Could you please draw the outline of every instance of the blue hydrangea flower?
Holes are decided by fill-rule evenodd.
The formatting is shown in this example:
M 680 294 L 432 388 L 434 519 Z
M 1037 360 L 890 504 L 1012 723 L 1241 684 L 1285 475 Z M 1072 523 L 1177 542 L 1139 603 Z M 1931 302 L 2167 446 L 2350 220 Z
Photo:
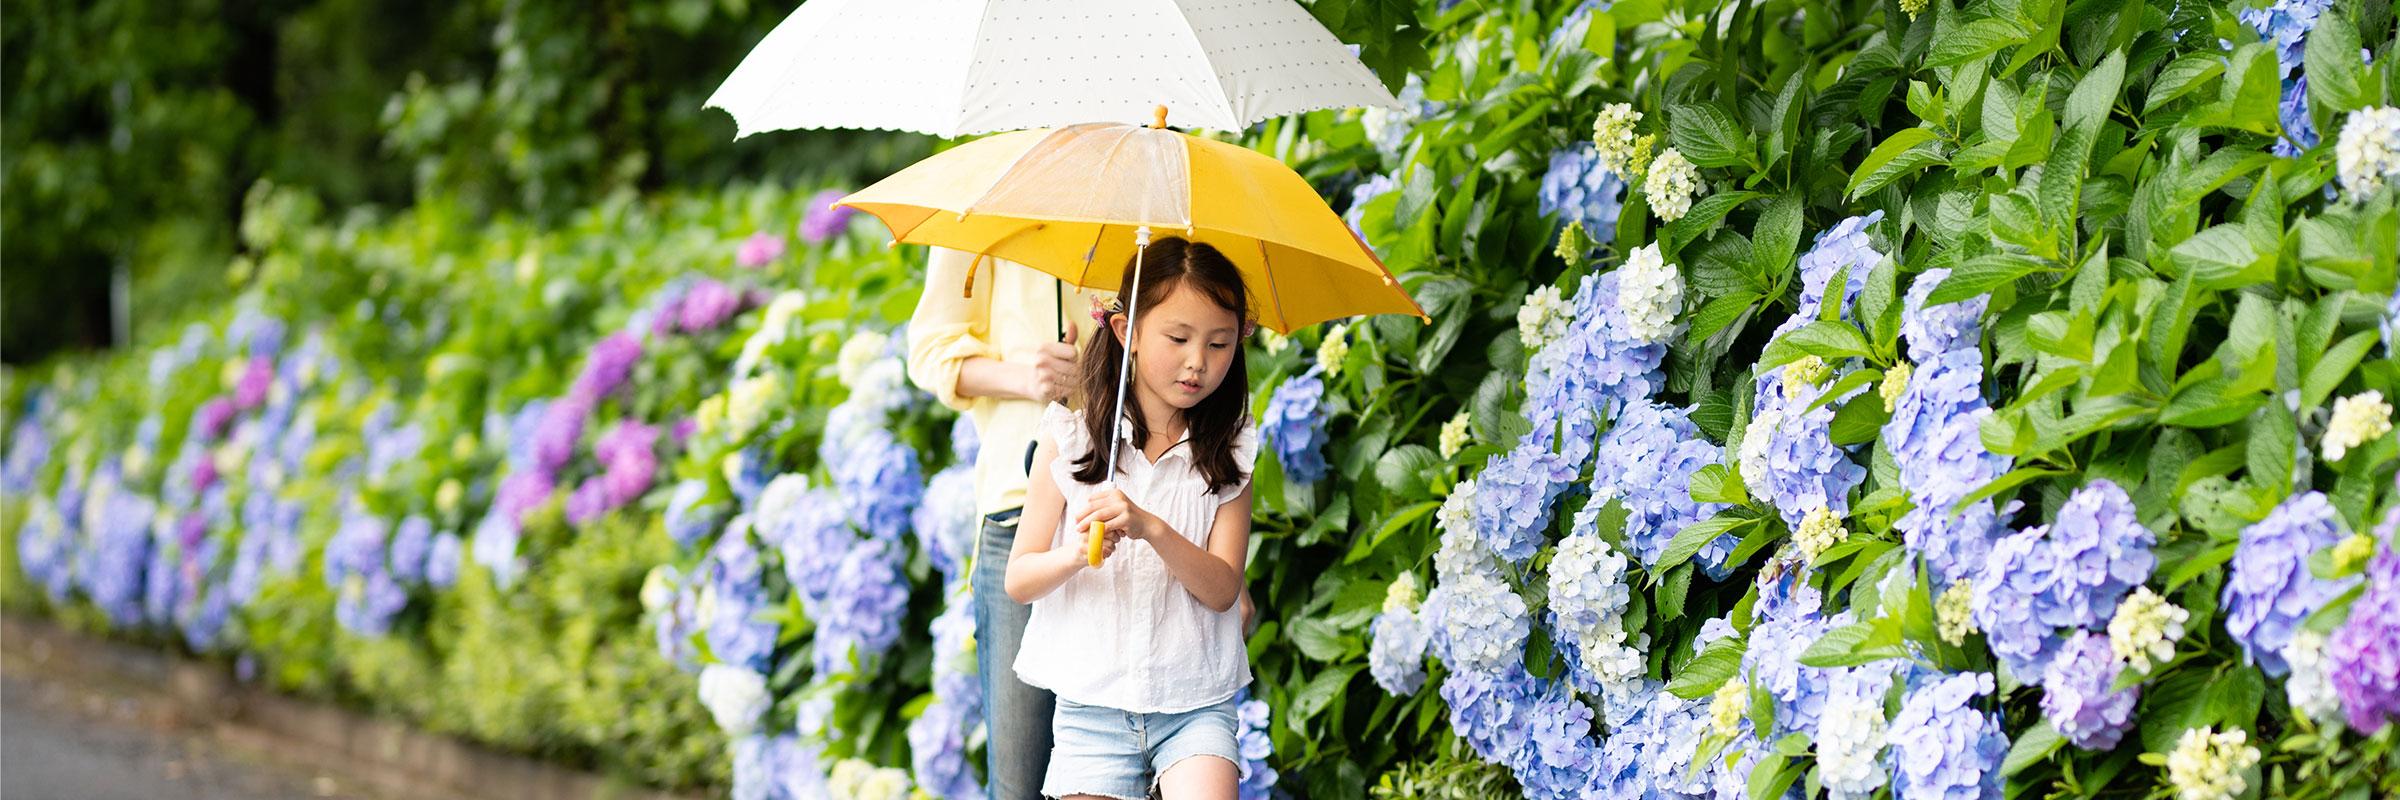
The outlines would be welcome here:
M 2114 655 L 2106 635 L 2079 630 L 2067 640 L 2043 672 L 2044 694 L 2041 703 L 2044 714 L 2063 737 L 2080 748 L 2098 751 L 2112 750 L 2133 724 L 2133 713 L 2140 686 L 2111 690 L 2123 664 Z
M 1693 763 L 1698 742 L 1709 732 L 1706 704 L 1675 697 L 1656 682 L 1644 682 L 1635 692 L 1609 700 L 1609 734 L 1600 746 L 1599 770 L 1585 792 L 1553 794 L 1559 797 L 1687 798 L 1705 795 L 1707 788 L 1706 765 Z
M 980 516 L 976 513 L 974 465 L 968 462 L 953 465 L 937 473 L 927 484 L 923 503 L 915 509 L 913 526 L 921 548 L 946 583 L 961 577 L 969 560 L 980 525 Z
M 1847 218 L 1819 234 L 1809 250 L 1799 257 L 1798 264 L 1802 279 L 1802 290 L 1794 313 L 1775 330 L 1777 337 L 1818 320 L 1837 271 L 1846 277 L 1839 299 L 1835 301 L 1842 319 L 1854 319 L 1855 299 L 1863 289 L 1868 275 L 1885 256 L 1874 245 L 1868 229 L 1881 221 L 1882 212 L 1878 210 L 1865 215 Z
M 91 539 L 89 549 L 78 561 L 78 585 L 86 596 L 118 627 L 131 627 L 139 624 L 143 617 L 144 588 L 152 543 L 151 528 L 156 506 L 147 499 L 129 492 L 113 491 L 96 500 L 103 503 L 98 528 L 85 532 Z
M 770 668 L 770 659 L 780 628 L 776 623 L 758 617 L 771 606 L 759 582 L 763 571 L 759 556 L 749 541 L 746 521 L 739 521 L 729 527 L 711 549 L 701 571 L 709 581 L 711 615 L 702 621 L 706 641 L 716 661 L 764 673 Z
M 491 572 L 495 584 L 504 589 L 511 587 L 524 570 L 524 563 L 517 553 L 522 530 L 506 511 L 495 509 L 480 521 L 474 533 L 471 554 L 475 562 Z
M 1576 532 L 1561 541 L 1548 566 L 1547 584 L 1550 612 L 1546 618 L 1554 643 L 1566 661 L 1575 687 L 1597 697 L 1622 690 L 1643 675 L 1645 668 L 1639 631 L 1626 631 L 1624 618 L 1633 591 L 1627 579 L 1627 560 L 1594 531 L 1597 507 L 1589 504 L 1577 515 Z
M 2246 660 L 2276 678 L 2290 671 L 2282 653 L 2299 624 L 2353 584 L 2356 578 L 2330 581 L 2315 577 L 2306 564 L 2313 553 L 2333 545 L 2341 536 L 2337 513 L 2323 494 L 2311 491 L 2287 498 L 2264 519 L 2243 529 L 2222 594 L 2226 630 L 2243 648 Z
M 966 731 L 978 721 L 967 717 L 967 710 L 956 704 L 938 699 L 925 708 L 922 714 L 909 724 L 906 733 L 910 748 L 912 775 L 919 788 L 931 796 L 945 800 L 979 800 L 985 796 L 983 788 L 970 768 L 965 754 Z
M 182 549 L 171 526 L 163 521 L 154 528 L 144 580 L 144 619 L 152 625 L 163 626 L 172 622 L 173 612 L 184 590 L 181 581 Z
M 1618 275 L 1614 272 L 1586 277 L 1575 297 L 1573 315 L 1564 335 L 1539 350 L 1529 359 L 1523 415 L 1534 427 L 1523 441 L 1560 454 L 1568 467 L 1578 469 L 1590 459 L 1602 417 L 1616 414 L 1630 401 L 1647 399 L 1665 384 L 1660 368 L 1666 353 L 1665 344 L 1640 342 L 1631 335 L 1616 305 Z
M 1690 477 L 1700 469 L 1721 460 L 1721 449 L 1708 441 L 1688 419 L 1689 411 L 1641 400 L 1628 403 L 1600 443 L 1592 485 L 1595 505 L 1608 498 L 1621 503 L 1628 513 L 1623 534 L 1626 546 L 1645 566 L 1655 565 L 1675 535 L 1688 526 L 1707 519 L 1722 510 L 1725 504 L 1693 502 L 1689 489 Z M 1695 558 L 1714 577 L 1723 577 L 1738 538 L 1727 534 L 1707 544 Z
M 72 555 L 65 527 L 48 498 L 36 498 L 32 512 L 22 524 L 18 533 L 19 568 L 28 580 L 42 587 L 53 604 L 66 602 L 73 578 Z
M 1391 609 L 1382 612 L 1373 620 L 1370 631 L 1369 667 L 1373 681 L 1387 693 L 1404 697 L 1412 695 L 1422 687 L 1425 676 L 1424 661 L 1431 636 L 1430 627 L 1418 612 L 1406 609 Z
M 2003 795 L 2000 767 L 2009 745 L 1999 715 L 1976 708 L 1975 698 L 1995 692 L 1995 681 L 1990 673 L 1969 673 L 1935 677 L 1930 675 L 1910 687 L 1887 733 L 1894 769 L 1892 776 L 1893 800 L 1999 800 Z
M 1325 388 L 1320 368 L 1314 367 L 1290 378 L 1275 389 L 1259 421 L 1260 430 L 1273 449 L 1287 477 L 1300 484 L 1313 484 L 1323 479 L 1330 470 L 1323 451 L 1327 441 L 1325 413 L 1323 406 Z
M 445 531 L 436 536 L 429 545 L 423 575 L 424 581 L 437 590 L 446 590 L 455 585 L 460 567 L 462 544 L 457 534 Z
M 387 571 L 378 570 L 370 574 L 349 576 L 340 588 L 336 608 L 336 621 L 345 629 L 362 636 L 379 637 L 389 633 L 393 619 L 405 608 L 408 598 L 406 591 Z
M 1811 510 L 1822 507 L 1847 516 L 1849 493 L 1865 480 L 1867 470 L 1851 459 L 1844 447 L 1832 443 L 1830 433 L 1837 403 L 1807 408 L 1817 398 L 1815 391 L 1788 398 L 1781 384 L 1786 365 L 1773 368 L 1756 379 L 1753 412 L 1740 444 L 1740 472 L 1752 496 L 1765 500 L 1795 529 Z
M 866 425 L 843 436 L 828 432 L 819 456 L 832 476 L 837 493 L 852 524 L 880 540 L 895 541 L 908 532 L 913 510 L 923 498 L 924 482 L 915 450 L 895 438 L 889 430 L 879 425 Z
M 1364 240 L 1365 236 L 1362 226 L 1366 206 L 1379 196 L 1399 189 L 1398 181 L 1388 174 L 1377 174 L 1360 183 L 1352 189 L 1349 206 L 1344 211 L 1342 217 L 1354 233 Z
M 1980 436 L 1980 422 L 1992 412 L 1981 395 L 1982 358 L 1970 335 L 1968 346 L 1943 351 L 1919 362 L 1894 407 L 1893 415 L 1883 428 L 1883 440 L 1913 506 L 1896 524 L 1911 552 L 1921 555 L 1941 586 L 1970 576 L 1982 566 L 2000 529 L 1999 514 L 1987 498 L 1954 513 L 1958 501 L 2010 470 L 2011 460 L 1986 450 Z
M 843 560 L 855 546 L 860 537 L 848 526 L 838 500 L 829 489 L 811 489 L 797 505 L 779 544 L 784 572 L 793 590 L 801 595 L 805 604 L 826 602 L 834 590 L 834 582 Z
M 423 581 L 434 532 L 431 520 L 421 515 L 413 515 L 405 519 L 394 531 L 390 545 L 389 564 L 395 578 L 406 585 Z
M 1510 768 L 1530 798 L 1580 798 L 1594 776 L 1596 753 L 1589 736 L 1593 715 L 1565 686 L 1533 677 L 1518 663 L 1493 670 L 1459 670 L 1448 675 L 1439 692 L 1450 709 L 1452 727 L 1484 760 Z
M 813 655 L 818 674 L 842 674 L 852 672 L 852 659 L 868 664 L 896 643 L 907 605 L 909 585 L 902 569 L 903 554 L 894 542 L 878 539 L 861 541 L 846 554 L 836 572 L 830 594 L 806 610 L 817 625 Z
M 1555 501 L 1578 476 L 1578 465 L 1534 442 L 1523 442 L 1504 455 L 1493 455 L 1479 476 L 1474 516 L 1475 526 L 1494 552 L 1512 562 L 1523 562 L 1536 553 L 1545 540 Z
M 2290 78 L 2293 72 L 2304 65 L 2305 38 L 2314 27 L 2320 14 L 2331 5 L 2332 0 L 2276 0 L 2265 8 L 2245 8 L 2236 12 L 2237 18 L 2258 33 L 2264 42 L 2274 49 L 2280 69 L 2279 77 Z
M 1267 733 L 1271 720 L 1271 710 L 1265 703 L 1251 698 L 1245 687 L 1237 695 L 1237 748 L 1242 760 L 1237 764 L 1239 777 L 1238 792 L 1239 800 L 1266 800 L 1274 795 L 1274 789 L 1280 774 L 1266 761 L 1273 754 L 1272 741 Z
M 664 522 L 667 532 L 680 548 L 688 548 L 699 542 L 722 523 L 724 507 L 721 503 L 702 504 L 708 489 L 706 482 L 695 479 L 686 479 L 679 482 L 670 496 L 664 515 Z
M 1588 141 L 1552 152 L 1538 192 L 1539 209 L 1543 215 L 1557 219 L 1560 228 L 1579 222 L 1596 245 L 1606 245 L 1612 240 L 1621 210 L 1626 184 L 1620 176 L 1602 166 L 1595 144 Z
M 1530 634 L 1531 624 L 1524 600 L 1503 578 L 1487 570 L 1474 570 L 1452 578 L 1437 586 L 1427 604 L 1433 608 L 1434 637 L 1439 644 L 1436 652 L 1445 654 L 1454 671 L 1490 671 L 1521 663 L 1525 641 Z
M 2026 682 L 2041 674 L 2061 642 L 2060 628 L 2104 629 L 2120 599 L 2147 579 L 2155 567 L 2155 535 L 2138 521 L 2131 499 L 2115 483 L 2099 479 L 2073 492 L 2052 523 L 2007 536 L 1995 545 L 1982 571 L 1973 579 L 1973 618 L 1986 634 L 1991 648 L 2013 675 Z
M 1920 363 L 1934 360 L 1944 353 L 1964 348 L 1976 348 L 1980 341 L 1980 318 L 1988 307 L 1989 295 L 1978 295 L 1971 299 L 1936 305 L 1927 305 L 1931 293 L 1952 273 L 1948 268 L 1938 268 L 1924 272 L 1915 278 L 1906 294 L 1900 334 L 1907 344 L 1909 359 Z
M 1830 619 L 1820 613 L 1821 595 L 1801 581 L 1797 568 L 1771 578 L 1762 578 L 1760 597 L 1754 609 L 1758 619 L 1752 630 L 1740 674 L 1775 698 L 1775 737 L 1798 731 L 1814 731 L 1836 671 L 1801 665 L 1797 658 L 1824 633 L 1847 621 L 1843 616 Z

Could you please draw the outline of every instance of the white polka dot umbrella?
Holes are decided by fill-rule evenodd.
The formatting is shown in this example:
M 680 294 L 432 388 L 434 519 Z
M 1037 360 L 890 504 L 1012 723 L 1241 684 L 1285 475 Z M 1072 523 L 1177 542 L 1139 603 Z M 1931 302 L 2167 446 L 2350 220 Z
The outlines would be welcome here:
M 1398 107 L 1396 99 L 1356 57 L 1294 0 L 809 0 L 772 31 L 742 62 L 705 104 L 733 114 L 738 138 L 763 131 L 816 128 L 893 129 L 948 137 L 1091 122 L 1145 123 L 1162 104 L 1182 126 L 1235 132 L 1263 119 L 1327 108 Z

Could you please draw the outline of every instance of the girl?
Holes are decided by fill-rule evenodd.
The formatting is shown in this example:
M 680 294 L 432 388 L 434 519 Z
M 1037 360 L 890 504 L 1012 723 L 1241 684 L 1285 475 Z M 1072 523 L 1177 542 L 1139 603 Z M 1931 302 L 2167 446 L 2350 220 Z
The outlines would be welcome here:
M 1137 326 L 1112 309 L 1081 357 L 1080 411 L 1049 405 L 1037 441 L 1022 528 L 1008 562 L 1005 591 L 1033 608 L 1015 667 L 1022 681 L 1055 692 L 1054 747 L 1041 792 L 1048 797 L 1144 799 L 1155 789 L 1169 800 L 1229 800 L 1235 796 L 1239 760 L 1233 697 L 1251 679 L 1236 604 L 1242 594 L 1252 502 L 1248 475 L 1257 453 L 1241 345 L 1250 329 L 1245 290 L 1237 268 L 1211 246 L 1166 237 L 1149 246 L 1136 287 L 1132 264 L 1118 297 L 1138 297 Z M 1123 440 L 1102 448 L 1112 437 L 1121 357 L 1129 346 L 1133 355 Z M 1094 521 L 1104 525 L 1101 565 L 1088 567 L 1086 538 Z M 1116 475 L 1108 474 L 1111 448 L 1118 452 Z

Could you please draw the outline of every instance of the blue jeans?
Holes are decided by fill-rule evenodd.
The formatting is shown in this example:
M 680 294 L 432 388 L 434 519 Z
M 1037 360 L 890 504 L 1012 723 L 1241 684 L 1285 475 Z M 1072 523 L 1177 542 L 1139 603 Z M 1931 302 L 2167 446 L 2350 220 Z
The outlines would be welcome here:
M 972 571 L 973 597 L 977 636 L 977 654 L 984 693 L 987 731 L 987 796 L 993 800 L 1038 800 L 1051 753 L 1054 698 L 1050 692 L 1019 682 L 1013 670 L 1030 614 L 1030 606 L 1016 602 L 1005 593 L 1005 573 L 1017 528 L 1019 511 L 1006 511 L 985 518 Z

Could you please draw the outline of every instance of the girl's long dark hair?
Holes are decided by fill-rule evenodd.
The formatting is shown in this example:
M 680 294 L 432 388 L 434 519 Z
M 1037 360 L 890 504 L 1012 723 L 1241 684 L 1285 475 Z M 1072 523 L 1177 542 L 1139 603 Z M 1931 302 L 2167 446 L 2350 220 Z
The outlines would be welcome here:
M 1134 285 L 1135 267 L 1129 260 L 1119 298 L 1139 298 L 1135 318 L 1137 325 L 1144 309 L 1155 308 L 1178 286 L 1189 286 L 1233 314 L 1239 326 L 1249 320 L 1246 291 L 1238 267 L 1212 246 L 1166 236 L 1153 242 L 1143 256 L 1138 296 Z M 1185 413 L 1193 462 L 1213 493 L 1219 492 L 1245 478 L 1233 455 L 1235 441 L 1247 423 L 1249 393 L 1243 343 L 1236 341 L 1229 372 L 1217 389 Z M 1083 421 L 1093 448 L 1075 461 L 1073 477 L 1080 483 L 1096 484 L 1108 479 L 1109 456 L 1114 447 L 1111 414 L 1116 404 L 1123 347 L 1106 320 L 1081 354 L 1080 391 Z M 1125 408 L 1134 442 L 1148 442 L 1150 430 L 1139 403 L 1127 402 Z

